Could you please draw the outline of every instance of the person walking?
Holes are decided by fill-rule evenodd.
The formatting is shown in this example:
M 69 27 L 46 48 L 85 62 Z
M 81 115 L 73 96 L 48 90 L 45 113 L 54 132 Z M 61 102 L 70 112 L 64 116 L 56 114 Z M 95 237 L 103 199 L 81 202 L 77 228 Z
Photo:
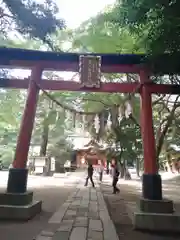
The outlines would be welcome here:
M 113 190 L 113 194 L 119 193 L 120 191 L 120 190 L 117 186 L 119 175 L 119 169 L 117 163 L 118 162 L 114 159 L 112 159 L 112 176 L 113 180 L 112 182 Z
M 95 187 L 94 182 L 92 176 L 93 178 L 93 174 L 94 170 L 92 164 L 88 164 L 88 170 L 87 168 L 88 174 L 88 175 L 86 179 L 85 186 L 89 185 L 88 184 L 88 183 L 89 178 L 91 182 L 93 187 Z

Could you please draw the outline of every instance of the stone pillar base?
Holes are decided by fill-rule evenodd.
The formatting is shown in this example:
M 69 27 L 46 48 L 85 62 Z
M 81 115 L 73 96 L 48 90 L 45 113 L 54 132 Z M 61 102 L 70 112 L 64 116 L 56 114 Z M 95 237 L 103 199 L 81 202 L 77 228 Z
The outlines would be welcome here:
M 174 233 L 180 233 L 180 215 L 172 214 L 151 213 L 147 213 L 139 211 L 134 213 L 134 220 L 133 218 L 134 224 L 134 228 L 137 230 L 149 231 L 153 232 Z
M 33 192 L 27 192 L 25 193 L 0 193 L 0 220 L 9 220 L 22 221 L 26 221 L 32 218 L 41 212 L 42 206 L 42 202 L 40 201 L 33 201 Z
M 160 201 L 153 200 L 141 199 L 140 202 L 140 207 L 135 204 L 132 205 L 131 203 L 127 205 L 128 214 L 131 219 L 134 226 L 134 229 L 139 230 L 157 232 L 168 232 L 179 233 L 180 231 L 180 215 L 176 214 L 176 212 L 174 212 L 173 206 L 173 202 L 169 200 L 158 200 Z
M 148 213 L 173 213 L 174 211 L 173 201 L 167 199 L 159 200 L 150 200 L 142 198 L 141 197 L 139 205 L 140 211 Z
M 0 193 L 0 220 L 14 220 L 18 221 L 19 220 L 23 221 L 22 220 L 26 221 L 32 218 L 41 212 L 42 205 L 42 201 L 34 201 L 33 198 L 33 192 L 27 192 L 27 187 L 28 169 L 21 169 L 11 168 L 9 171 L 7 190 L 8 191 L 4 193 Z

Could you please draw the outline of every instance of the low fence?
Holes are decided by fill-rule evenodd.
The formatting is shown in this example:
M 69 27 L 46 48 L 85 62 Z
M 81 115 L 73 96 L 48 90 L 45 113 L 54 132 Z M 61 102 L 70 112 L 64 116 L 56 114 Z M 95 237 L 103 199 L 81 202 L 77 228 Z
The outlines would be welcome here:
M 27 164 L 29 169 L 29 173 L 32 174 L 37 174 L 35 175 L 42 174 L 46 176 L 51 175 L 53 175 L 56 171 L 57 173 L 64 172 L 68 172 L 75 171 L 77 167 L 76 168 L 76 164 L 70 164 L 70 166 L 63 165 L 55 161 L 53 158 L 47 157 L 33 156 L 28 159 L 28 164 Z

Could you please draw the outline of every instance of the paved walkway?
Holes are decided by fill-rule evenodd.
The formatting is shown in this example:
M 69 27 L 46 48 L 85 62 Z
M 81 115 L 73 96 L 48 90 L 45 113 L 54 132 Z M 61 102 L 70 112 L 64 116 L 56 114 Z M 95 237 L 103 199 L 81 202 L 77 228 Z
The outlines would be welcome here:
M 58 210 L 50 219 L 49 222 L 48 227 L 37 236 L 34 240 L 85 240 L 119 240 L 114 225 L 109 215 L 104 199 L 97 181 L 95 181 L 96 188 L 88 187 L 84 187 L 84 178 L 77 186 L 73 193 L 71 194 L 65 202 Z

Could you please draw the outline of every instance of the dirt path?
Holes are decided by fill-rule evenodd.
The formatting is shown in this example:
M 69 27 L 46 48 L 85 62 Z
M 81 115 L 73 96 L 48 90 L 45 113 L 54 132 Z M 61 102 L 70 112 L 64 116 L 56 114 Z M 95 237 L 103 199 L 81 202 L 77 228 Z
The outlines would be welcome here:
M 112 195 L 112 188 L 109 183 L 108 185 L 102 184 L 101 190 L 102 190 L 104 198 L 108 208 L 109 213 L 113 222 L 114 222 L 115 227 L 120 240 L 132 240 L 136 239 L 141 240 L 170 240 L 179 239 L 179 236 L 172 236 L 153 234 L 147 233 L 143 233 L 138 231 L 134 231 L 133 228 L 131 221 L 128 216 L 126 209 L 126 206 L 125 201 L 132 201 L 137 202 L 139 198 L 138 199 L 138 195 L 136 192 L 133 187 L 131 187 L 124 185 L 121 186 L 121 193 L 116 195 Z

